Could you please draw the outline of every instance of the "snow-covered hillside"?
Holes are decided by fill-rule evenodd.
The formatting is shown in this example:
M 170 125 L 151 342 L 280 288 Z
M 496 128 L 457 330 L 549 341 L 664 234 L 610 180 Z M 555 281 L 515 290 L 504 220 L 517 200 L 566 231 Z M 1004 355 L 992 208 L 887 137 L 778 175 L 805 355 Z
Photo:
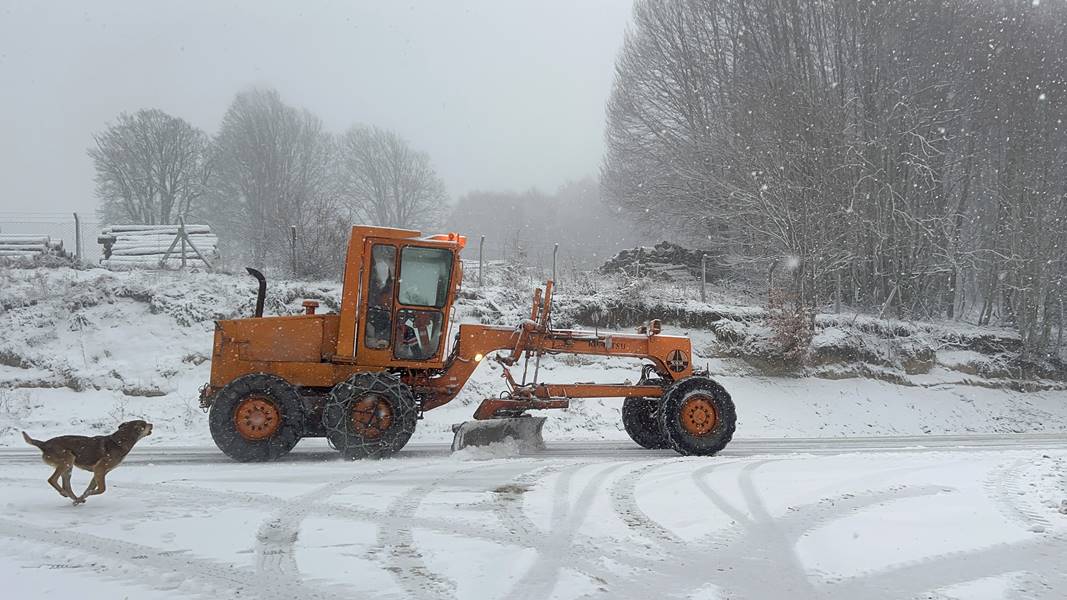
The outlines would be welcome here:
M 0 270 L 0 445 L 21 445 L 20 428 L 43 438 L 58 433 L 109 432 L 116 423 L 138 415 L 156 423 L 155 433 L 147 444 L 210 444 L 205 416 L 197 406 L 197 390 L 208 379 L 213 320 L 250 315 L 254 302 L 255 281 L 247 276 L 223 274 L 59 269 Z M 714 306 L 686 300 L 689 311 L 664 329 L 693 336 L 697 364 L 706 364 L 733 395 L 739 411 L 738 437 L 791 437 L 1067 430 L 1067 385 L 1055 380 L 1014 380 L 992 367 L 984 371 L 974 365 L 999 365 L 997 348 L 983 354 L 984 345 L 943 343 L 945 339 L 995 341 L 1008 335 L 1001 331 L 855 319 L 850 323 L 820 316 L 821 329 L 815 340 L 816 352 L 825 347 L 823 363 L 803 372 L 774 377 L 738 349 L 759 336 L 761 309 L 729 306 L 719 298 Z M 570 410 L 551 412 L 545 439 L 624 439 L 616 400 L 575 402 Z M 529 282 L 501 276 L 484 288 L 467 287 L 459 305 L 458 320 L 517 321 L 527 308 Z M 476 402 L 503 389 L 499 368 L 487 360 L 456 402 L 426 414 L 412 441 L 443 441 L 451 438 L 450 424 L 468 419 Z M 542 363 L 542 381 L 633 381 L 640 372 L 636 361 L 563 355 Z M 565 285 L 558 299 L 560 322 L 585 322 L 592 304 L 602 305 L 602 322 L 632 319 L 617 308 L 621 298 L 636 296 L 622 286 L 596 289 Z M 271 280 L 266 314 L 296 314 L 304 298 L 318 299 L 326 310 L 335 310 L 340 286 L 332 282 L 295 282 Z M 649 292 L 627 308 L 668 305 L 671 299 Z M 699 315 L 724 314 L 707 329 L 697 327 Z M 919 369 L 904 358 L 920 356 Z

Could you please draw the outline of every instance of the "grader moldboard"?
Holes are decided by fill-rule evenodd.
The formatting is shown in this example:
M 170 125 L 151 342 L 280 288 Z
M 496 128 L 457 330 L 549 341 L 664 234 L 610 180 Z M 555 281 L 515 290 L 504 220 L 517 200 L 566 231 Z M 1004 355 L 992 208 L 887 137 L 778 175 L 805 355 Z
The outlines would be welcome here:
M 621 410 L 624 427 L 635 442 L 647 448 L 671 448 L 684 455 L 712 455 L 729 443 L 735 428 L 735 406 L 723 387 L 692 367 L 690 339 L 661 334 L 659 321 L 652 321 L 632 335 L 551 328 L 553 281 L 535 291 L 530 318 L 516 327 L 460 324 L 450 350 L 446 352 L 448 325 L 462 275 L 459 257 L 466 238 L 455 234 L 424 236 L 418 231 L 354 225 L 347 250 L 339 314 L 316 314 L 317 301 L 304 301 L 304 315 L 262 317 L 266 280 L 257 270 L 248 269 L 260 281 L 254 318 L 217 321 L 210 380 L 201 391 L 201 406 L 208 410 L 211 435 L 222 452 L 239 461 L 269 461 L 287 454 L 302 437 L 324 437 L 348 459 L 395 455 L 409 440 L 421 415 L 454 399 L 482 361 L 491 354 L 502 367 L 507 390 L 498 397 L 484 399 L 474 413 L 474 421 L 456 425 L 453 450 L 514 437 L 522 446 L 543 446 L 541 431 L 545 418 L 529 416 L 526 411 L 566 408 L 574 398 L 625 397 Z M 637 384 L 543 383 L 536 381 L 542 355 L 581 354 L 645 359 Z M 522 380 L 516 381 L 508 370 L 524 359 Z M 530 360 L 534 361 L 532 381 L 526 382 Z

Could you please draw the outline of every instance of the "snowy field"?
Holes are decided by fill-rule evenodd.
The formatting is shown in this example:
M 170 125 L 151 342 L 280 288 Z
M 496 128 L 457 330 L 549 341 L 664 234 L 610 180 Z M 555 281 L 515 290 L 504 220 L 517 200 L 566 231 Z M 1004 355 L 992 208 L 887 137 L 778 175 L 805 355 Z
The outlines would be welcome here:
M 147 445 L 210 445 L 205 416 L 197 407 L 198 388 L 208 380 L 214 319 L 248 316 L 254 303 L 254 281 L 248 276 L 57 269 L 0 271 L 0 446 L 23 447 L 20 430 L 26 429 L 39 439 L 67 433 L 107 434 L 122 420 L 144 417 L 156 424 Z M 1037 381 L 1039 391 L 1021 392 L 1010 388 L 1011 381 L 988 379 L 954 368 L 961 351 L 940 351 L 937 364 L 925 374 L 898 374 L 908 385 L 861 377 L 766 377 L 738 359 L 718 358 L 708 352 L 714 336 L 709 331 L 666 325 L 666 332 L 692 336 L 695 364 L 706 366 L 733 396 L 738 407 L 739 437 L 814 437 L 1067 431 L 1067 381 Z M 545 431 L 546 440 L 627 440 L 619 415 L 619 400 L 575 401 L 570 410 L 551 412 Z M 451 424 L 469 419 L 480 399 L 496 395 L 504 388 L 498 365 L 486 360 L 454 402 L 431 412 L 419 423 L 413 442 L 443 442 L 451 439 Z M 640 361 L 562 355 L 542 361 L 541 381 L 566 383 L 575 381 L 632 382 L 638 377 Z M 299 313 L 302 298 L 319 298 L 327 309 L 340 293 L 336 283 L 271 281 L 268 295 L 267 314 Z M 505 313 L 500 322 L 520 322 L 527 296 L 500 285 L 485 289 L 485 299 Z M 471 320 L 477 303 L 466 300 L 457 307 L 459 321 Z M 519 299 L 507 305 L 509 294 Z
M 234 464 L 210 448 L 140 448 L 109 479 L 109 492 L 75 508 L 43 482 L 49 471 L 30 450 L 0 450 L 4 491 L 0 521 L 0 574 L 6 597 L 155 598 L 815 598 L 1063 598 L 1067 584 L 1062 565 L 1067 546 L 1066 437 L 1051 435 L 778 442 L 740 441 L 716 458 L 686 458 L 615 443 L 557 443 L 535 457 L 470 449 L 450 456 L 442 445 L 414 445 L 391 461 L 343 462 L 321 445 L 308 444 L 279 464 Z
M 1061 567 L 1067 546 L 1067 383 L 1037 380 L 1028 392 L 957 366 L 961 351 L 940 352 L 929 370 L 893 380 L 846 376 L 770 377 L 741 361 L 711 354 L 711 332 L 667 327 L 694 339 L 694 356 L 731 392 L 739 410 L 737 439 L 716 458 L 692 458 L 638 449 L 622 431 L 618 399 L 575 401 L 568 410 L 546 413 L 547 452 L 522 456 L 507 446 L 448 454 L 452 423 L 468 420 L 477 402 L 502 390 L 500 369 L 487 360 L 454 403 L 425 414 L 409 447 L 393 460 L 344 462 L 320 440 L 303 440 L 291 456 L 274 465 L 229 462 L 213 445 L 195 394 L 209 376 L 212 319 L 248 314 L 251 296 L 244 277 L 59 271 L 8 272 L 0 291 L 0 509 L 0 575 L 5 597 L 40 598 L 75 594 L 82 598 L 610 598 L 1067 598 L 1067 583 Z M 21 429 L 42 440 L 60 434 L 105 434 L 130 418 L 147 418 L 156 428 L 108 478 L 108 492 L 74 508 L 44 482 L 51 471 L 21 439 Z M 542 362 L 542 381 L 633 381 L 639 368 L 633 361 L 569 356 Z M 269 314 L 297 311 L 302 298 L 333 299 L 337 286 L 275 281 L 268 304 Z M 89 475 L 77 471 L 73 487 L 80 492 Z

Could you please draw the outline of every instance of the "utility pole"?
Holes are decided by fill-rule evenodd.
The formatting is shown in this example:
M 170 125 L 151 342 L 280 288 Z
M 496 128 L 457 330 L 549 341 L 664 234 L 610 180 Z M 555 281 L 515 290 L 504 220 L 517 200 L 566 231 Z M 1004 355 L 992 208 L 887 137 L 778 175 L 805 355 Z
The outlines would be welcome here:
M 558 288 L 557 277 L 557 270 L 556 272 L 557 264 L 557 255 L 559 247 L 559 243 L 555 243 L 554 246 L 552 258 L 552 281 L 557 284 L 554 286 Z

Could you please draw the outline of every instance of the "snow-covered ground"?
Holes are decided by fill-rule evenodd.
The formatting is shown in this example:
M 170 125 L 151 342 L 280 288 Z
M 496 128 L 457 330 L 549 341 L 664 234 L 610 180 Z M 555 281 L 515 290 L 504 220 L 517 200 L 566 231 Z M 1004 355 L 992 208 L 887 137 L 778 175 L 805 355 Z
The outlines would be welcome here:
M 207 450 L 141 448 L 109 478 L 109 492 L 75 508 L 43 482 L 48 470 L 32 451 L 3 450 L 0 574 L 6 597 L 155 598 L 709 598 L 1062 598 L 1067 588 L 1062 562 L 1067 543 L 1067 497 L 1064 486 L 1067 439 L 983 438 L 986 447 L 951 448 L 957 440 L 920 450 L 914 440 L 878 440 L 834 446 L 739 444 L 716 458 L 688 458 L 611 443 L 555 443 L 542 455 L 477 460 L 482 454 L 413 445 L 396 459 L 352 463 L 339 460 L 323 446 L 308 448 L 274 464 L 234 464 Z
M 0 523 L 0 574 L 5 597 L 36 598 L 75 594 L 83 598 L 277 598 L 312 597 L 459 598 L 1063 598 L 1067 592 L 1060 564 L 1067 546 L 1067 393 L 1064 382 L 991 380 L 973 367 L 988 357 L 953 348 L 937 354 L 920 373 L 893 370 L 895 347 L 886 343 L 885 377 L 857 377 L 853 366 L 823 365 L 817 377 L 767 377 L 745 361 L 716 354 L 714 332 L 667 326 L 694 339 L 695 358 L 731 391 L 739 411 L 737 438 L 719 457 L 697 459 L 638 449 L 621 429 L 618 400 L 575 401 L 569 410 L 546 413 L 547 453 L 521 456 L 508 446 L 447 453 L 451 424 L 468 419 L 478 401 L 502 389 L 499 367 L 487 360 L 455 402 L 425 414 L 409 447 L 395 460 L 344 462 L 320 440 L 303 440 L 288 459 L 272 464 L 235 464 L 215 450 L 195 396 L 209 374 L 212 320 L 249 314 L 254 286 L 250 279 L 224 275 L 55 270 L 0 272 Z M 108 479 L 109 492 L 75 508 L 44 482 L 50 471 L 21 439 L 20 429 L 42 439 L 65 433 L 108 434 L 120 421 L 141 417 L 154 422 L 154 431 Z M 542 381 L 633 381 L 640 369 L 633 361 L 564 356 L 542 362 Z M 337 285 L 272 281 L 267 313 L 297 312 L 303 297 L 317 298 L 329 309 Z M 460 304 L 459 320 L 471 320 L 487 305 L 505 317 L 521 312 L 505 287 Z M 87 475 L 78 472 L 74 487 L 86 485 Z
M 0 446 L 23 445 L 19 430 L 28 430 L 40 439 L 64 433 L 109 433 L 118 422 L 135 417 L 149 418 L 156 426 L 149 444 L 210 444 L 205 416 L 197 406 L 198 388 L 207 380 L 214 319 L 249 315 L 253 304 L 255 282 L 248 276 L 154 272 L 115 273 L 103 270 L 0 270 Z M 1067 383 L 1044 381 L 1042 391 L 1015 392 L 1009 382 L 988 380 L 951 367 L 961 360 L 959 351 L 939 353 L 938 364 L 927 372 L 887 380 L 841 375 L 830 365 L 822 377 L 768 377 L 739 359 L 713 357 L 714 336 L 711 332 L 666 325 L 667 332 L 691 335 L 697 364 L 708 367 L 733 395 L 739 414 L 739 437 L 793 437 L 1067 431 Z M 550 412 L 544 435 L 551 440 L 625 440 L 617 400 L 576 401 L 569 410 Z M 415 432 L 414 442 L 440 442 L 451 438 L 451 424 L 469 419 L 477 402 L 504 389 L 498 365 L 486 360 L 455 402 L 428 413 Z M 634 381 L 639 375 L 639 361 L 562 355 L 542 362 L 541 380 L 550 382 L 597 381 L 608 382 Z M 337 284 L 271 281 L 267 314 L 299 313 L 301 300 L 308 297 L 319 299 L 328 311 L 338 296 Z M 502 284 L 484 296 L 487 302 L 518 322 L 518 304 L 505 304 L 512 291 Z M 468 320 L 482 304 L 467 299 L 458 306 L 459 320 Z M 907 386 L 890 382 L 905 379 Z

